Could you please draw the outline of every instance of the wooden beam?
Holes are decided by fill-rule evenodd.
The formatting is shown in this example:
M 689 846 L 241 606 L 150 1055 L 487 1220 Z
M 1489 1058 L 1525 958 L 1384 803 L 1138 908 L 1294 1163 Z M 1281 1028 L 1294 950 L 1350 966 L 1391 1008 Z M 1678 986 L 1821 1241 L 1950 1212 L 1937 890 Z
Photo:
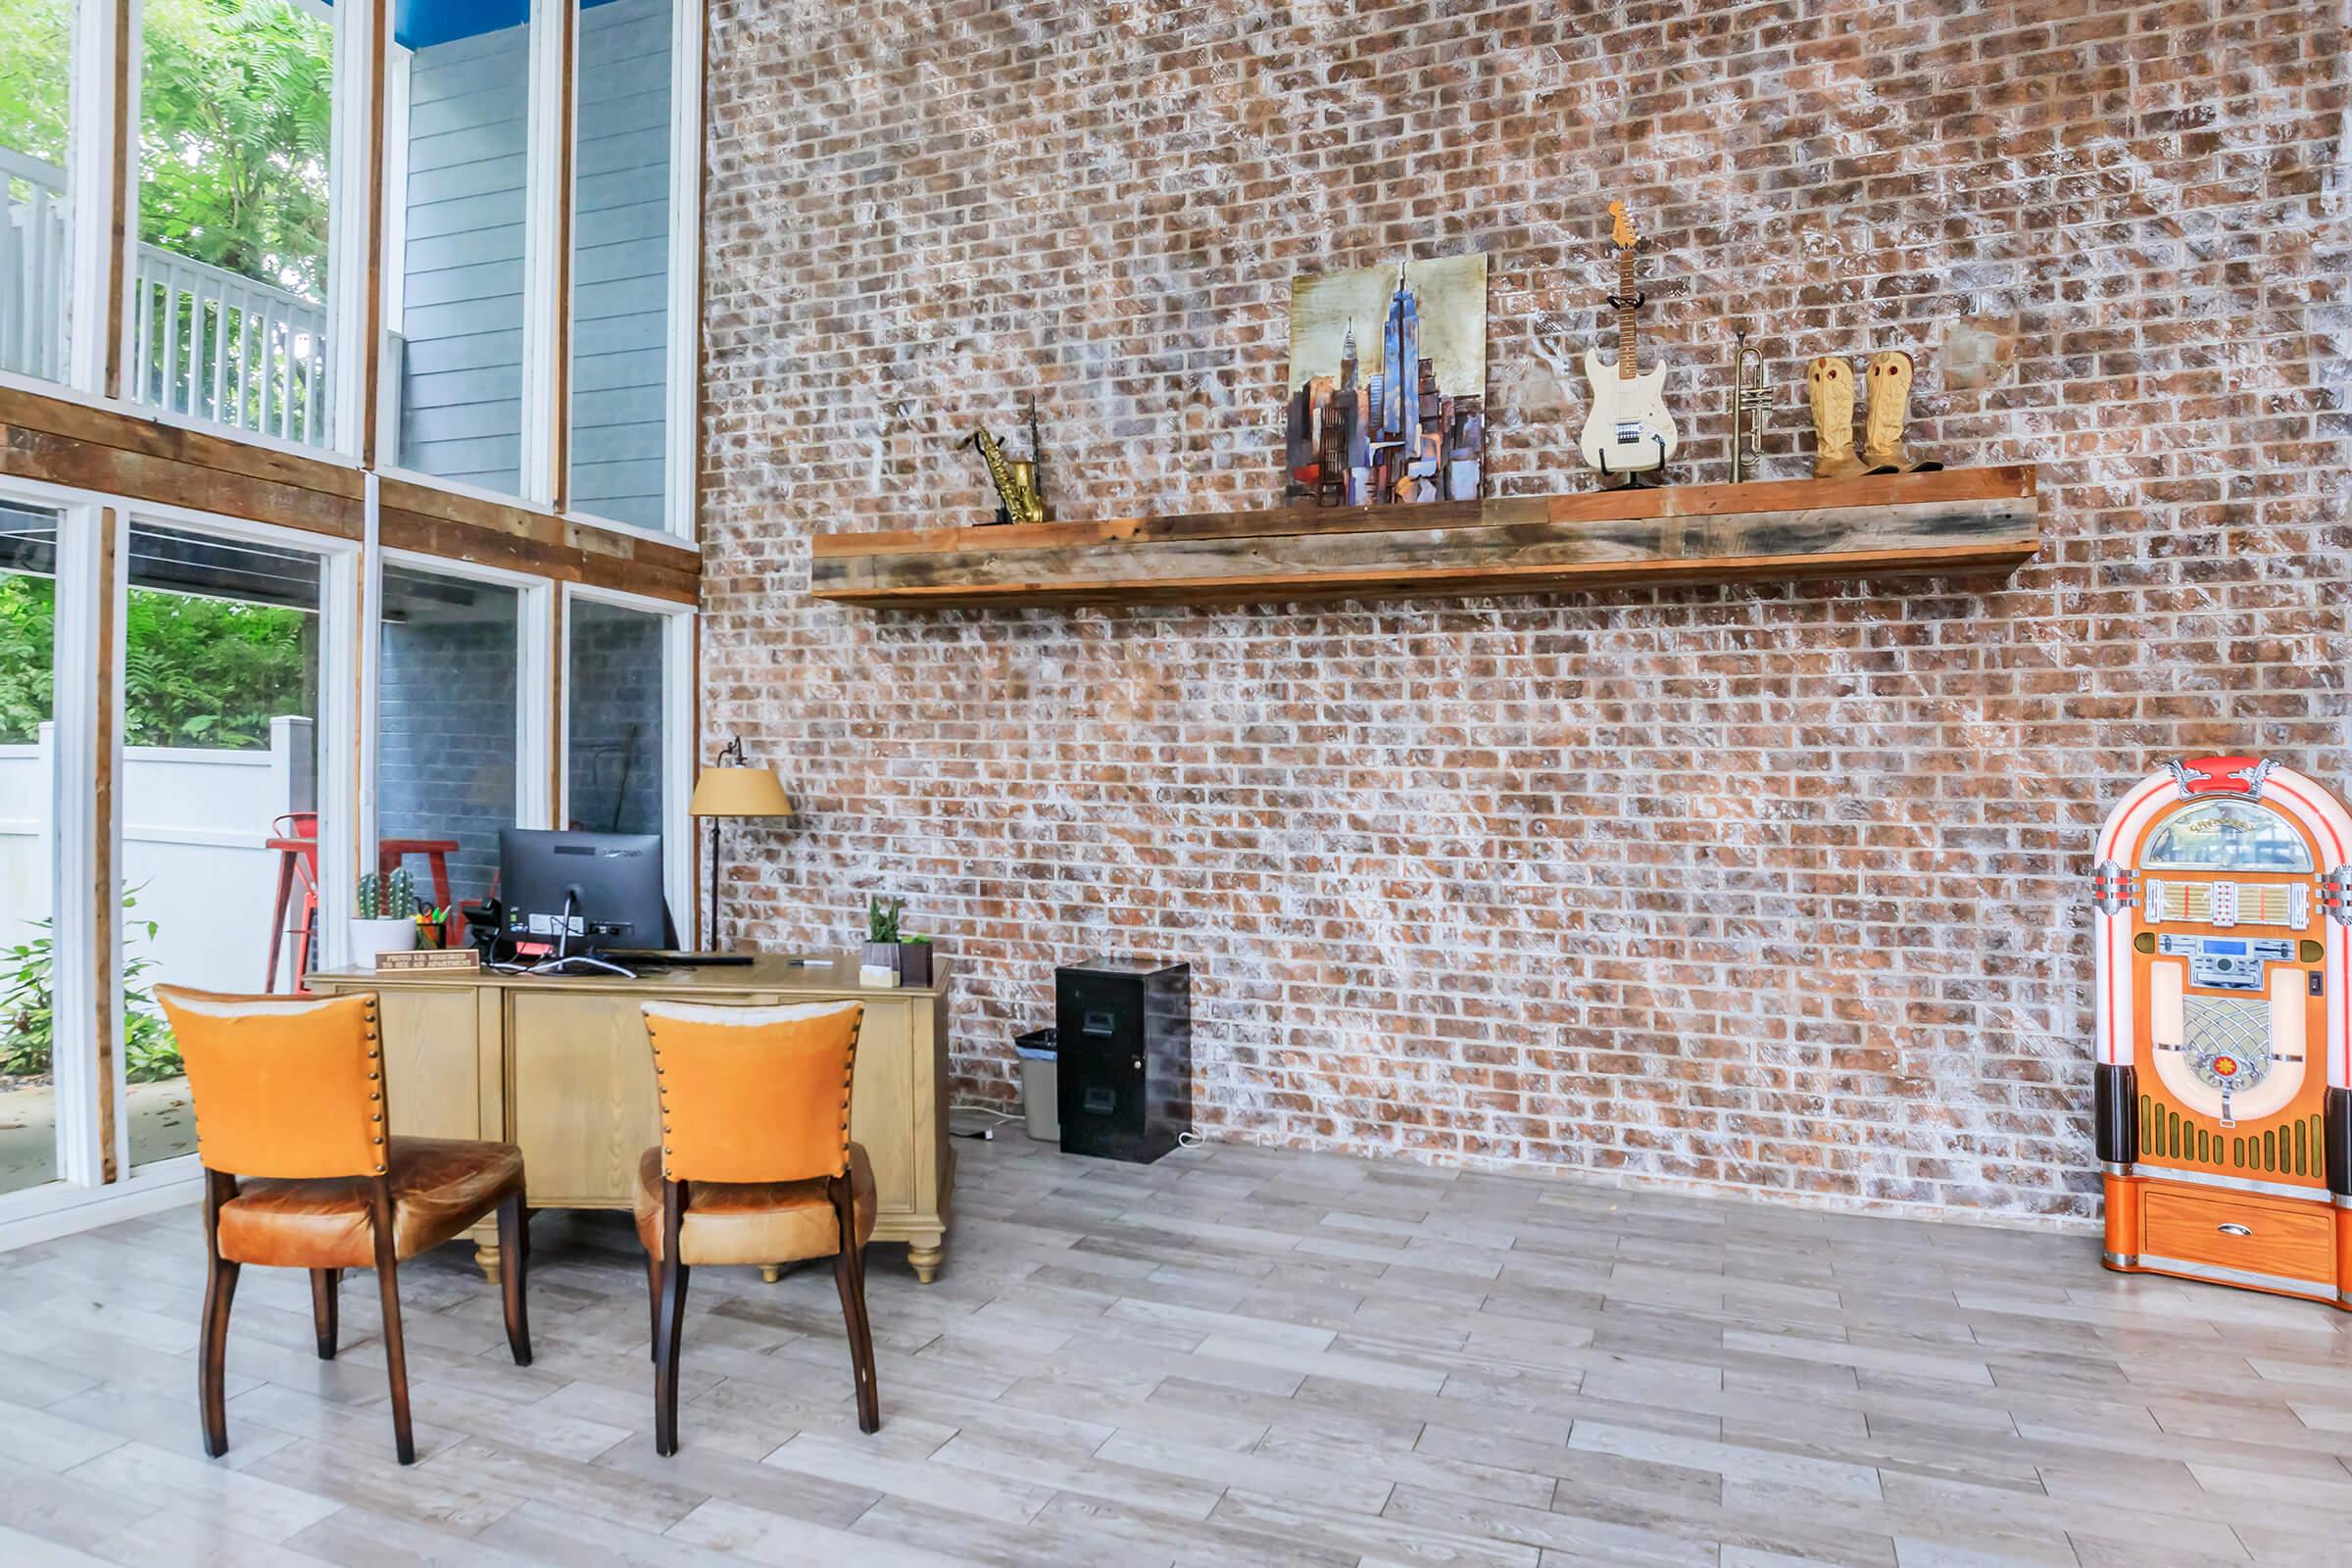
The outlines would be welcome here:
M 121 1007 L 122 987 L 114 963 L 120 909 L 115 867 L 116 734 L 120 718 L 113 696 L 118 687 L 117 583 L 123 519 L 115 509 L 101 509 L 97 594 L 95 744 L 96 758 L 91 872 L 95 970 L 96 1071 L 94 1100 L 103 1182 L 110 1185 L 120 1179 L 116 1132 L 116 1064 L 118 1033 L 125 1022 Z
M 371 469 L 377 466 L 377 437 L 381 415 L 381 352 L 383 332 L 382 277 L 385 199 L 386 69 L 391 0 L 373 0 L 368 9 L 369 48 L 368 67 L 369 96 L 364 153 L 368 160 L 365 283 L 360 445 L 363 465 Z
M 137 34 L 132 20 L 132 0 L 117 0 L 114 13 L 112 74 L 114 129 L 109 199 L 110 214 L 102 390 L 109 398 L 123 396 L 122 343 L 128 286 L 125 268 L 131 224 L 129 214 L 131 151 L 139 145 L 140 127 L 131 114 Z
M 994 604 L 1177 603 L 1575 590 L 1605 586 L 1931 574 L 2012 568 L 2037 553 L 2035 475 L 2031 467 L 2002 467 L 1828 481 L 1804 480 L 1608 492 L 1411 507 L 1279 510 L 1070 523 L 818 535 L 812 542 L 811 592 L 819 598 L 875 607 L 929 608 Z
M 349 464 L 264 448 L 232 438 L 15 388 L 0 387 L 0 473 L 154 503 L 177 505 L 352 541 L 364 536 L 365 475 Z M 700 555 L 682 544 L 578 523 L 538 509 L 476 498 L 387 475 L 380 483 L 380 543 L 384 546 L 691 604 L 699 593 Z

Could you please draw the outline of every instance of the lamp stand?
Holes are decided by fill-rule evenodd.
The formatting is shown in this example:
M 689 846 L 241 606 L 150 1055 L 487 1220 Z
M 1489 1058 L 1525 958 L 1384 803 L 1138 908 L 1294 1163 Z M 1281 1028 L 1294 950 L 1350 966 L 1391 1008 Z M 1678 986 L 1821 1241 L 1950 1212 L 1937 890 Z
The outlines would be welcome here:
M 721 818 L 712 816 L 710 858 L 710 939 L 707 952 L 719 952 L 720 840 Z

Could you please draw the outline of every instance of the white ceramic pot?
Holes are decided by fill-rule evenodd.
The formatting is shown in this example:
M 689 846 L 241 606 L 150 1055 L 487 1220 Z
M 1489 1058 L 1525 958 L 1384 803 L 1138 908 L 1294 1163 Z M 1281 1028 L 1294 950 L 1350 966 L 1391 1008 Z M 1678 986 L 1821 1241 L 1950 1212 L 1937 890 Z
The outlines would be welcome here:
M 352 963 L 361 968 L 371 968 L 378 953 L 414 951 L 417 943 L 417 926 L 414 917 L 369 919 L 354 917 L 350 922 L 350 941 Z

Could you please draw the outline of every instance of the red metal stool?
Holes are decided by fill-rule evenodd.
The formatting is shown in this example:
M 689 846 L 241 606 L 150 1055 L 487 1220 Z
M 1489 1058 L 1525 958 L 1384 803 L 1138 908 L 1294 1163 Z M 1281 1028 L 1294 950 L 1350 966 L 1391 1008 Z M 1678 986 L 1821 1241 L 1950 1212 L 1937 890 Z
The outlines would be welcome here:
M 316 935 L 318 908 L 318 812 L 294 812 L 274 818 L 266 847 L 279 854 L 277 885 L 270 929 L 265 992 L 274 993 L 281 954 L 288 935 L 299 937 L 292 978 L 295 992 L 304 991 L 303 978 Z M 288 927 L 288 908 L 298 883 L 303 897 L 299 927 Z

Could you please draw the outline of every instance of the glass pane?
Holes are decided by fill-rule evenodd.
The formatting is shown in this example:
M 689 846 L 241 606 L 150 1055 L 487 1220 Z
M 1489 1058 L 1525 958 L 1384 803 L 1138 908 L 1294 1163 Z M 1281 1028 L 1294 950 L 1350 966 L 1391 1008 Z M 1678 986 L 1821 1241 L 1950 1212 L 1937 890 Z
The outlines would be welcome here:
M 385 399 L 397 422 L 391 437 L 398 463 L 409 469 L 519 495 L 530 67 L 527 0 L 473 6 L 402 4 L 388 85 L 394 104 L 387 171 Z
M 0 225 L 0 370 L 54 380 L 65 379 L 68 316 L 71 299 L 71 219 L 68 178 L 74 0 L 11 0 L 0 12 L 6 20 L 5 44 L 0 44 L 0 185 L 5 187 L 6 222 Z
M 651 833 L 663 831 L 663 707 L 664 616 L 577 599 L 568 608 L 567 719 L 565 725 L 567 825 L 578 831 Z
M 50 512 L 0 504 L 0 1194 L 39 1185 L 58 1179 L 51 1004 L 55 778 L 53 727 L 54 579 L 58 515 Z
M 193 1152 L 193 1123 L 172 1037 L 146 998 L 157 982 L 239 992 L 296 989 L 317 920 L 318 828 L 317 801 L 321 566 L 314 555 L 138 523 L 131 528 L 123 657 L 125 698 L 121 803 L 126 978 L 133 992 L 124 1050 L 132 1165 Z
M 577 128 L 573 224 L 569 462 L 569 498 L 573 510 L 651 528 L 666 526 L 666 495 L 671 0 L 581 0 L 575 79 Z
M 131 395 L 145 403 L 300 443 L 328 441 L 328 204 L 334 36 L 331 11 L 318 0 L 145 0 L 143 19 L 138 248 L 128 309 L 133 332 Z
M 385 865 L 405 864 L 416 877 L 420 894 L 438 906 L 487 897 L 498 869 L 498 832 L 517 819 L 519 594 L 514 589 L 388 566 L 383 573 L 377 781 L 379 858 Z
M 2142 869 L 2307 872 L 2313 869 L 2309 848 L 2298 832 L 2282 816 L 2260 805 L 2217 800 L 2189 807 L 2173 814 L 2156 830 L 2142 858 Z

